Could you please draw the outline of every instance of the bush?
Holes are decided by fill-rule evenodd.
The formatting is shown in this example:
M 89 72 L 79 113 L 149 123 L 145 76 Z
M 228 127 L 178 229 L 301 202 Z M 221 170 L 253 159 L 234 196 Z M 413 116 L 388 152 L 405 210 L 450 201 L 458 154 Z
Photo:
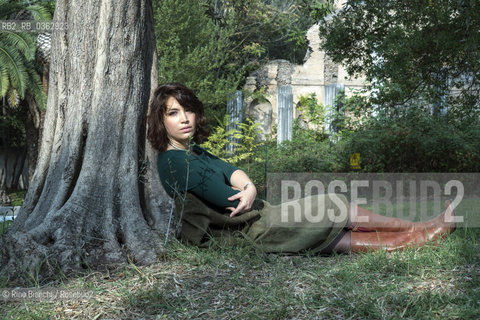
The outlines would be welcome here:
M 336 147 L 338 159 L 348 159 L 352 153 L 360 153 L 360 159 L 361 171 L 368 172 L 478 172 L 480 168 L 480 121 L 471 122 L 467 125 L 463 123 L 456 123 L 443 115 L 433 115 L 416 110 L 411 110 L 396 118 L 381 117 L 371 118 L 363 127 L 343 135 L 342 140 Z M 344 170 L 348 170 L 348 162 L 338 163 Z
M 285 142 L 278 146 L 272 147 L 268 152 L 268 164 L 267 168 L 268 172 L 330 172 L 336 170 L 335 156 L 332 152 L 332 147 L 329 140 L 317 141 L 308 140 L 301 142 L 299 138 L 294 140 Z
M 309 108 L 304 108 L 302 118 L 294 121 L 292 141 L 285 141 L 281 145 L 277 145 L 274 131 L 264 144 L 253 140 L 255 129 L 246 123 L 242 130 L 250 138 L 247 149 L 241 153 L 248 154 L 248 161 L 237 156 L 227 158 L 246 172 L 257 186 L 260 196 L 262 196 L 267 173 L 282 172 L 351 172 L 350 157 L 353 153 L 360 153 L 361 172 L 480 172 L 480 120 L 459 121 L 448 115 L 433 115 L 420 109 L 410 108 L 394 117 L 378 115 L 374 117 L 366 116 L 369 110 L 355 109 L 354 105 L 361 105 L 361 99 L 352 99 L 343 104 L 348 108 L 349 118 L 342 115 L 338 117 L 338 127 L 341 131 L 333 137 L 321 132 L 323 117 L 311 118 L 311 112 L 321 112 L 321 106 L 313 102 L 313 97 L 306 97 Z M 219 127 L 215 130 L 217 138 L 211 141 L 212 146 L 225 150 L 226 130 Z M 309 129 L 305 122 L 313 124 L 321 130 Z M 252 128 L 251 132 L 244 131 L 248 127 Z
M 243 164 L 247 166 L 247 171 L 248 174 L 250 165 L 261 160 L 255 156 L 255 151 L 262 143 L 258 141 L 257 137 L 259 133 L 259 123 L 254 123 L 249 117 L 242 123 L 235 122 L 236 127 L 229 129 L 229 116 L 225 115 L 222 121 L 216 120 L 220 123 L 214 129 L 207 140 L 200 145 L 214 155 L 225 161 L 234 165 Z M 227 150 L 227 145 L 232 145 L 235 151 L 232 153 Z

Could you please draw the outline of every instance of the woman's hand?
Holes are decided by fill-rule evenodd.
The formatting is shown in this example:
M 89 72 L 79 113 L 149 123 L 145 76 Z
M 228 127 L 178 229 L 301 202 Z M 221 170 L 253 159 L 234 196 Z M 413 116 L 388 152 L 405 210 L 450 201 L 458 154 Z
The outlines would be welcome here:
M 251 183 L 249 183 L 245 190 L 243 190 L 236 194 L 228 198 L 229 201 L 233 201 L 239 199 L 240 201 L 236 208 L 232 207 L 227 207 L 226 209 L 231 210 L 230 217 L 237 215 L 235 214 L 246 212 L 250 210 L 256 197 L 257 193 L 256 187 Z

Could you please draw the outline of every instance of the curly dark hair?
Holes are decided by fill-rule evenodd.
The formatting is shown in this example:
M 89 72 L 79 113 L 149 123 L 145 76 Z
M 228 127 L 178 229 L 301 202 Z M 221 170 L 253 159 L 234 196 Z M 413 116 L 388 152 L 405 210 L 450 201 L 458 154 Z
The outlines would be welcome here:
M 164 117 L 166 113 L 166 102 L 169 97 L 173 97 L 177 100 L 179 104 L 187 110 L 195 112 L 196 117 L 195 132 L 192 140 L 198 143 L 202 143 L 208 136 L 209 132 L 206 125 L 207 123 L 204 113 L 203 103 L 198 99 L 194 92 L 183 84 L 173 82 L 160 85 L 155 89 L 153 98 L 149 108 L 150 110 L 147 119 L 148 128 L 147 133 L 147 137 L 153 147 L 160 151 L 166 151 L 169 139 L 164 124 Z

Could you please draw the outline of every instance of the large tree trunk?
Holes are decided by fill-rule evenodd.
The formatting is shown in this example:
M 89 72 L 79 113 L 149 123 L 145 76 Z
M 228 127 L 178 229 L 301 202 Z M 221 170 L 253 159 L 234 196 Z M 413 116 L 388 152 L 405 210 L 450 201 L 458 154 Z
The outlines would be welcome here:
M 159 253 L 163 252 L 162 236 L 166 231 L 170 202 L 159 182 L 155 167 L 156 154 L 145 141 L 145 117 L 151 91 L 156 84 L 155 45 L 153 31 L 152 5 L 150 0 L 129 1 L 125 0 L 90 0 L 79 2 L 61 0 L 56 3 L 55 20 L 66 24 L 68 31 L 56 31 L 53 36 L 48 98 L 41 146 L 36 169 L 21 211 L 0 244 L 3 270 L 9 274 L 34 273 L 38 268 L 45 277 L 60 268 L 64 271 L 101 267 L 131 261 L 140 264 L 150 264 L 156 262 Z

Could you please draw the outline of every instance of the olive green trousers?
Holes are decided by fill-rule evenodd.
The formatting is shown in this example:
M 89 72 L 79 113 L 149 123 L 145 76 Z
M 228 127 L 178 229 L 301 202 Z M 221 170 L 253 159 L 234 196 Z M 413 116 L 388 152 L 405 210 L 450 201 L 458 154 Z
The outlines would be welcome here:
M 349 205 L 347 200 L 343 195 L 331 194 L 311 196 L 277 205 L 272 205 L 262 200 L 255 200 L 251 211 L 232 217 L 226 212 L 219 212 L 211 208 L 194 195 L 189 193 L 183 201 L 176 199 L 176 210 L 182 210 L 182 227 L 180 236 L 181 240 L 199 246 L 208 246 L 212 239 L 219 239 L 232 236 L 236 234 L 240 234 L 266 252 L 275 253 L 303 253 L 308 252 L 317 253 L 328 246 L 347 225 Z

